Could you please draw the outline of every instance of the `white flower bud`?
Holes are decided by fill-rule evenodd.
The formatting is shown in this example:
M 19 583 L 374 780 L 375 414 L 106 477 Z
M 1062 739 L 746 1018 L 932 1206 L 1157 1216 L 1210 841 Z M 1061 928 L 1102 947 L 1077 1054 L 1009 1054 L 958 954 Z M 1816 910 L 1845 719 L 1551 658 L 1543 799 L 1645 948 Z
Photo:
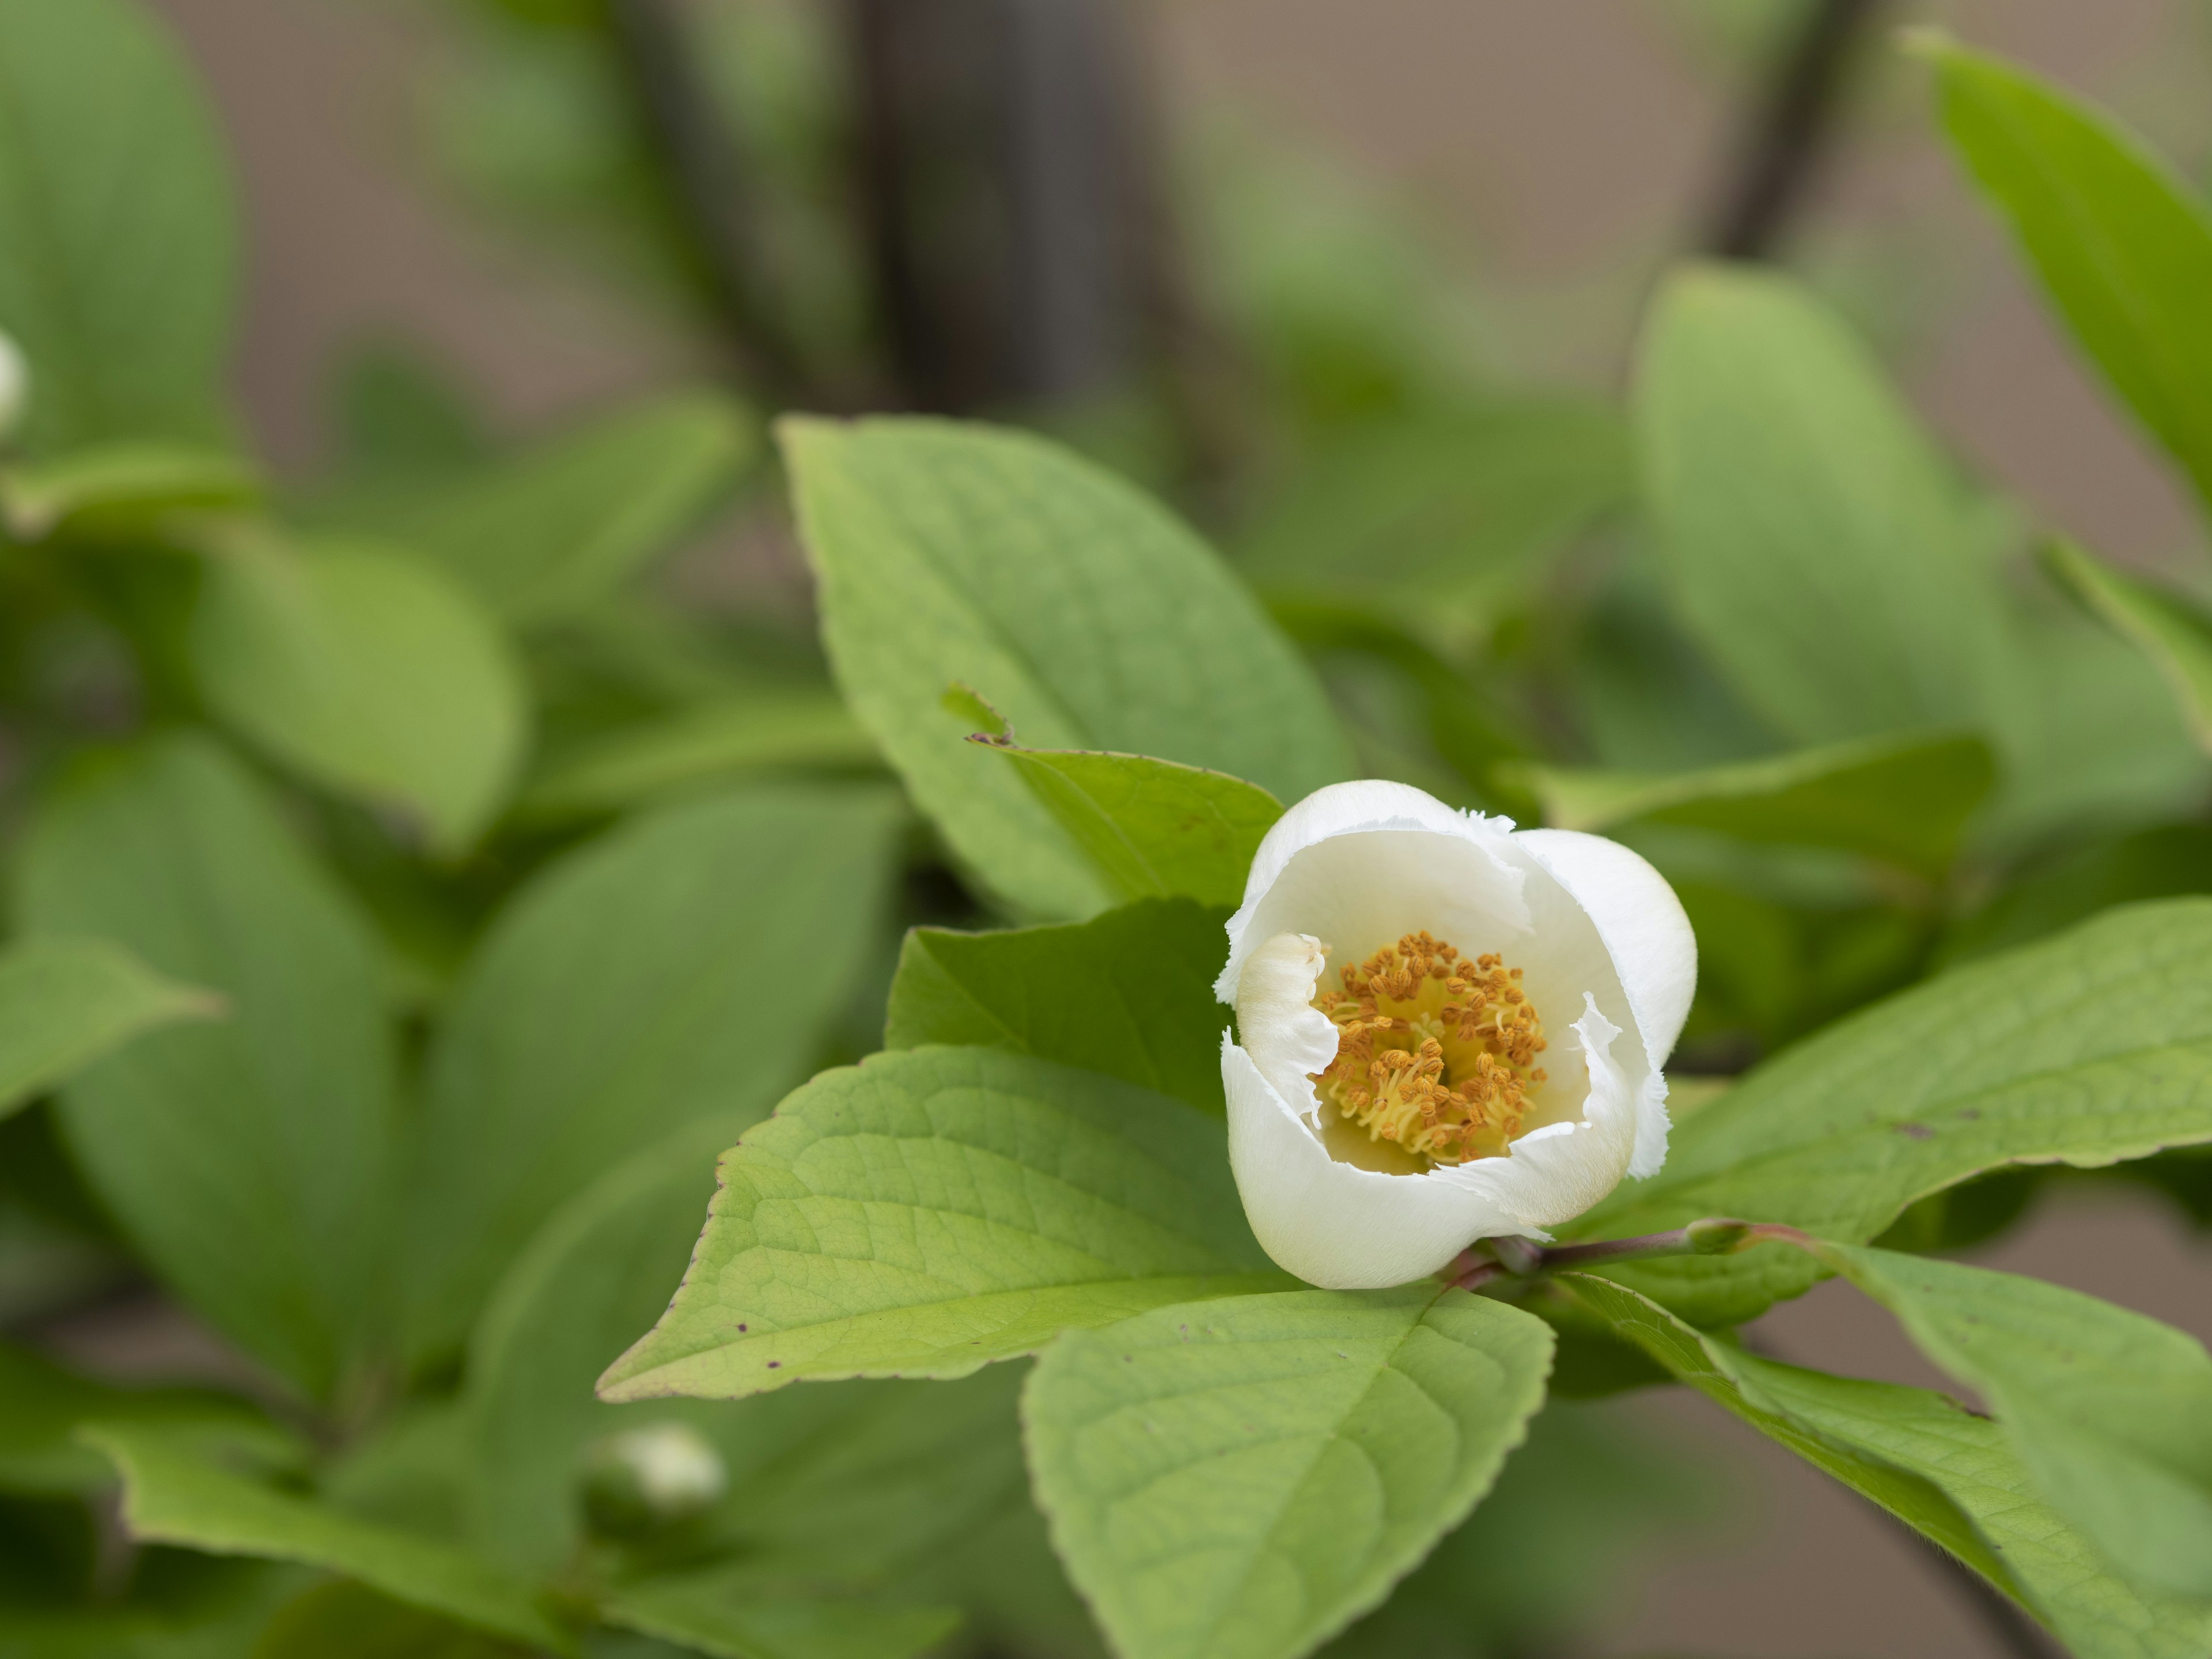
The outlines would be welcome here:
M 617 1432 L 598 1443 L 587 1459 L 586 1506 L 595 1525 L 606 1533 L 624 1536 L 654 1530 L 692 1517 L 714 1506 L 727 1492 L 727 1469 L 717 1449 L 688 1423 L 664 1421 Z

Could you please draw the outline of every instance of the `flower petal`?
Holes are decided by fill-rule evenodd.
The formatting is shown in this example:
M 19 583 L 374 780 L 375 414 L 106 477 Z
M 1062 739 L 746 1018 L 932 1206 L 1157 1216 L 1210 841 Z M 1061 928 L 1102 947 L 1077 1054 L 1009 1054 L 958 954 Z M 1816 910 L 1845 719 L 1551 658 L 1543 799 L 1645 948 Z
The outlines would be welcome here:
M 1231 1161 L 1249 1222 L 1263 1249 L 1278 1265 L 1307 1282 L 1328 1289 L 1374 1289 L 1407 1283 L 1436 1273 L 1475 1238 L 1519 1231 L 1483 1194 L 1427 1176 L 1395 1176 L 1366 1170 L 1333 1159 L 1315 1133 L 1267 1081 L 1245 1050 L 1224 1040 L 1222 1073 L 1228 1107 Z
M 1252 952 L 1242 972 L 1237 1000 L 1237 1029 L 1248 1054 L 1279 1096 L 1297 1111 L 1311 1118 L 1321 1106 L 1311 1076 L 1325 1070 L 1336 1057 L 1341 1036 L 1335 1024 L 1310 1004 L 1326 957 L 1321 941 L 1310 934 L 1280 933 Z
M 1364 780 L 1327 787 L 1295 805 L 1268 830 L 1254 858 L 1243 905 L 1226 925 L 1231 956 L 1214 987 L 1218 1000 L 1234 1005 L 1244 962 L 1259 945 L 1285 932 L 1313 933 L 1348 961 L 1407 932 L 1425 928 L 1446 937 L 1528 931 L 1527 910 L 1519 896 L 1522 873 L 1505 854 L 1511 821 L 1458 811 L 1409 785 Z
M 1641 856 L 1620 843 L 1586 833 L 1557 829 L 1516 831 L 1511 839 L 1516 848 L 1525 852 L 1567 892 L 1591 919 L 1617 973 L 1652 1071 L 1657 1072 L 1669 1057 L 1694 997 L 1697 965 L 1696 939 L 1678 898 L 1663 878 Z

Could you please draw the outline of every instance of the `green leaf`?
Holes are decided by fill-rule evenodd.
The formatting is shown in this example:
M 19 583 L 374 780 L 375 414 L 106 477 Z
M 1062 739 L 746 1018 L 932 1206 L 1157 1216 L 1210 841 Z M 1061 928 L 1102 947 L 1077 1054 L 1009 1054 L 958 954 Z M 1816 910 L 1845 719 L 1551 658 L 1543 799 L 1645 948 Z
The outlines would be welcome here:
M 80 1076 L 62 1094 L 60 1120 L 76 1160 L 146 1259 L 232 1339 L 311 1393 L 326 1392 L 383 1313 L 384 1225 L 396 1121 L 394 1042 L 383 1004 L 386 970 L 380 945 L 331 878 L 304 850 L 250 775 L 207 740 L 180 736 L 113 758 L 46 800 L 31 827 L 19 864 L 18 913 L 33 932 L 100 936 L 129 949 L 158 971 L 224 996 L 231 1017 L 150 1033 Z
M 2142 422 L 2188 472 L 2201 496 L 2212 502 L 2212 407 L 2203 389 L 2212 383 L 2212 327 L 2202 300 L 2212 283 L 2212 221 L 2200 196 L 2164 161 L 2110 118 L 2020 70 L 1923 34 L 1917 44 L 1936 67 L 1945 128 L 1981 188 L 2004 217 L 2075 337 Z
M 1911 1201 L 2006 1163 L 2061 1163 L 2094 1168 L 2212 1139 L 2212 901 L 2185 899 L 2123 908 L 2038 945 L 1984 960 L 1900 994 L 1832 1027 L 1765 1065 L 1682 1126 L 1660 1174 L 1630 1186 L 1562 1232 L 1581 1238 L 1633 1236 L 1718 1214 L 1789 1223 L 1825 1237 L 1862 1243 L 1880 1234 Z M 1735 1325 L 1813 1284 L 1820 1270 L 1796 1251 L 1765 1245 L 1740 1256 L 1655 1261 L 1606 1269 L 1701 1326 Z
M 970 741 L 1006 755 L 1119 902 L 1151 897 L 1185 896 L 1232 908 L 1240 902 L 1254 854 L 1267 830 L 1282 814 L 1282 805 L 1263 789 L 1233 776 L 1142 756 L 1081 750 L 1047 750 L 1019 747 L 1010 734 L 977 733 Z
M 517 816 L 545 820 L 624 811 L 704 783 L 760 771 L 819 770 L 844 771 L 869 768 L 878 762 L 873 743 L 839 699 L 824 690 L 758 691 L 707 702 L 649 722 L 609 733 L 545 765 L 528 781 L 516 806 Z
M 0 0 L 0 327 L 22 348 L 32 371 L 26 448 L 49 455 L 111 440 L 219 441 L 224 435 L 221 388 L 232 329 L 238 258 L 234 205 L 215 124 L 183 55 L 144 8 L 124 0 Z
M 733 1398 L 811 1376 L 963 1376 L 992 1361 L 1036 1352 L 1065 1328 L 1110 1323 L 1161 1304 L 1279 1285 L 1246 1228 L 1229 1173 L 1220 1121 L 1108 1078 L 1023 1056 L 975 1048 L 927 1048 L 884 1055 L 816 1078 L 725 1156 L 708 1225 L 669 1313 L 601 1379 L 601 1398 L 620 1401 L 672 1394 Z
M 1985 1399 L 2051 1505 L 2100 1547 L 2118 1574 L 2155 1591 L 2212 1601 L 2212 1360 L 2199 1340 L 2159 1322 L 2082 1293 L 2023 1277 L 1891 1251 L 1823 1245 L 1819 1255 L 1891 1310 L 1926 1356 Z
M 246 1401 L 203 1389 L 121 1389 L 76 1375 L 29 1349 L 0 1344 L 0 1492 L 27 1497 L 60 1497 L 92 1492 L 106 1483 L 112 1474 L 106 1461 L 76 1439 L 76 1428 L 92 1421 L 141 1424 L 181 1435 L 201 1431 L 231 1441 L 258 1437 L 281 1444 L 282 1437 Z
M 1703 265 L 1677 274 L 1662 290 L 1647 329 L 1635 403 L 1646 503 L 1656 524 L 1684 620 L 1741 696 L 1780 732 L 1801 743 L 1823 743 L 1889 731 L 1979 724 L 2003 659 L 2002 611 L 1959 487 L 1865 349 L 1826 309 L 1790 280 L 1744 269 Z
M 221 998 L 156 974 L 131 953 L 105 941 L 92 939 L 37 938 L 19 942 L 0 954 L 0 1117 L 3 1117 L 116 1048 L 151 1030 L 182 1021 L 216 1018 L 224 1011 Z
M 109 1424 L 86 1431 L 88 1440 L 113 1460 L 124 1480 L 123 1521 L 132 1538 L 210 1552 L 295 1562 L 343 1574 L 403 1602 L 452 1618 L 469 1626 L 563 1654 L 574 1652 L 574 1642 L 540 1607 L 531 1587 L 491 1564 L 457 1547 L 349 1516 L 301 1496 L 265 1486 L 199 1456 L 160 1431 Z
M 1036 1491 L 1068 1571 L 1124 1659 L 1291 1659 L 1374 1605 L 1487 1490 L 1542 1401 L 1553 1345 L 1547 1325 L 1507 1304 L 1430 1285 L 1362 1294 L 1309 1291 L 1157 1309 L 1107 1330 L 1073 1332 L 1046 1352 L 1024 1395 L 1024 1421 Z
M 128 532 L 180 511 L 246 507 L 259 501 L 262 480 L 248 464 L 228 451 L 180 443 L 109 442 L 0 468 L 0 511 L 14 535 L 35 540 L 58 532 L 106 536 Z
M 1282 800 L 1294 800 L 1351 771 L 1351 757 L 1318 682 L 1221 562 L 1185 527 L 1124 484 L 1039 440 L 1012 433 L 921 420 L 872 420 L 848 425 L 794 420 L 783 428 L 804 538 L 821 585 L 825 639 L 842 690 L 957 854 L 995 890 L 1042 919 L 1077 919 L 1107 907 L 1112 890 L 1024 782 L 1005 762 L 962 741 L 976 726 L 941 702 L 948 684 L 972 685 L 1039 748 L 1139 754 L 1249 779 Z
M 279 1608 L 252 1649 L 251 1659 L 526 1659 L 526 1650 L 343 1579 L 319 1585 Z
M 467 850 L 498 809 L 518 768 L 528 725 L 526 692 L 503 638 L 471 599 L 435 568 L 387 549 L 337 542 L 308 543 L 296 549 L 259 536 L 238 538 L 210 555 L 191 629 L 194 668 L 210 703 L 232 725 L 307 779 L 416 821 L 434 849 L 449 856 Z
M 1600 832 L 1638 821 L 1707 830 L 1757 842 L 1827 847 L 1860 854 L 1932 877 L 1948 866 L 1966 824 L 1995 782 L 1995 765 L 1986 744 L 1971 734 L 1864 739 L 1669 776 L 1526 766 L 1512 769 L 1543 805 L 1545 823 L 1554 827 Z
M 640 818 L 551 866 L 501 915 L 456 993 L 430 1060 L 410 1234 L 410 1325 L 418 1351 L 428 1355 L 455 1343 L 507 1263 L 558 1206 L 623 1158 L 694 1120 L 714 1118 L 732 1136 L 802 1076 L 867 959 L 872 929 L 885 904 L 900 816 L 896 798 L 883 789 L 787 785 L 745 787 Z
M 1576 1296 L 1601 1311 L 1680 1377 L 1752 1425 L 1843 1481 L 1970 1565 L 2047 1624 L 2081 1659 L 2185 1659 L 2212 1643 L 2212 1611 L 2173 1598 L 2144 1595 L 2110 1572 L 2092 1547 L 2047 1504 L 2000 1426 L 1929 1390 L 1832 1376 L 1760 1358 L 1680 1324 L 1656 1305 L 1616 1284 L 1577 1275 L 1565 1280 Z
M 337 508 L 333 516 L 342 526 L 392 538 L 442 562 L 503 619 L 525 629 L 585 615 L 697 523 L 753 459 L 757 441 L 753 422 L 719 394 L 690 392 L 670 395 L 617 413 L 453 483 L 392 491 Z
M 939 1044 L 1004 1048 L 1113 1076 L 1216 1113 L 1223 1111 L 1219 1054 L 1228 1013 L 1213 998 L 1212 982 L 1225 956 L 1225 909 L 1171 899 L 1140 901 L 1082 923 L 980 933 L 920 927 L 907 933 L 890 994 L 884 1042 L 891 1050 Z
M 601 1613 L 608 1621 L 722 1659 L 906 1659 L 936 1647 L 957 1625 L 958 1614 L 945 1609 L 876 1607 L 847 1601 L 814 1601 L 763 1592 L 740 1565 L 632 1583 L 607 1598 Z
M 2045 550 L 2046 564 L 2086 608 L 2136 647 L 2159 670 L 2199 744 L 2212 750 L 2212 623 L 2182 597 L 2129 577 L 2069 545 L 2056 543 Z

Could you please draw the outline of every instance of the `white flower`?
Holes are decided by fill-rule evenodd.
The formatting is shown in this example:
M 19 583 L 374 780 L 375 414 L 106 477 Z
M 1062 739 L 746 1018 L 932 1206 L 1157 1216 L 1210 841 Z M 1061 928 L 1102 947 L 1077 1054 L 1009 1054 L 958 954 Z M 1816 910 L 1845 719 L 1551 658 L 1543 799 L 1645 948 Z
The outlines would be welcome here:
M 1291 807 L 1263 839 L 1229 931 L 1230 955 L 1215 991 L 1236 1009 L 1241 1046 L 1225 1032 L 1222 1055 L 1232 1166 L 1254 1233 L 1276 1263 L 1313 1285 L 1338 1289 L 1389 1287 L 1435 1273 L 1477 1238 L 1536 1237 L 1594 1206 L 1626 1176 L 1649 1176 L 1664 1162 L 1668 1125 L 1662 1069 L 1687 1013 L 1695 985 L 1695 939 L 1672 889 L 1640 856 L 1615 842 L 1577 831 L 1515 830 L 1510 820 L 1458 811 L 1407 785 L 1365 781 L 1326 787 Z

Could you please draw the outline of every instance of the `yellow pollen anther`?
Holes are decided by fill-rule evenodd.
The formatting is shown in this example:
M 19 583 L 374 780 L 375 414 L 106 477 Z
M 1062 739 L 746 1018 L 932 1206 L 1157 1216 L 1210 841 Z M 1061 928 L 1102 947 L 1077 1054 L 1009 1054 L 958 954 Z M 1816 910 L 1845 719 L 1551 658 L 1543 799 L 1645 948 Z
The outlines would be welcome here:
M 1322 992 L 1313 1002 L 1340 1030 L 1338 1055 L 1315 1079 L 1322 1098 L 1369 1133 L 1432 1164 L 1455 1164 L 1504 1152 L 1528 1110 L 1528 1092 L 1547 1079 L 1534 1059 L 1547 1047 L 1537 1012 L 1520 985 L 1522 969 L 1507 968 L 1495 953 L 1468 960 L 1453 946 L 1421 931 L 1340 972 L 1343 990 Z

